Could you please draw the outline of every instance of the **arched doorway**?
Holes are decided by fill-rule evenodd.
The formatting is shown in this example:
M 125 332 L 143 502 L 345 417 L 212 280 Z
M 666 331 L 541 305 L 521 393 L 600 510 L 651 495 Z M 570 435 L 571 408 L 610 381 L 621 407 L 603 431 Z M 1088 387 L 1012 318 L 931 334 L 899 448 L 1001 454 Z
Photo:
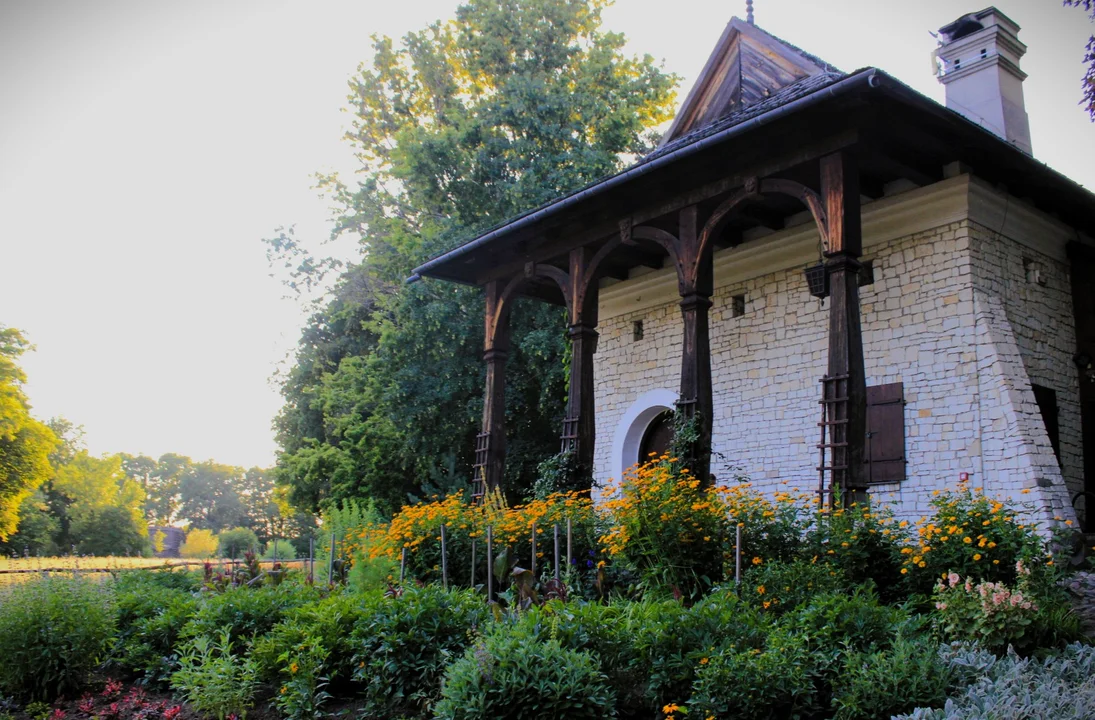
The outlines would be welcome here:
M 671 432 L 672 423 L 659 422 L 659 418 L 670 416 L 678 397 L 674 390 L 660 388 L 646 391 L 633 402 L 618 421 L 612 445 L 611 463 L 609 467 L 610 475 L 599 480 L 604 483 L 610 479 L 621 480 L 624 476 L 624 472 L 638 461 L 643 447 L 656 441 L 659 437 L 664 438 L 666 430 L 660 430 L 655 426 L 666 425 Z
M 651 420 L 644 432 L 639 445 L 639 452 L 636 461 L 641 463 L 649 460 L 652 455 L 656 457 L 668 452 L 672 442 L 673 432 L 673 411 L 665 410 Z

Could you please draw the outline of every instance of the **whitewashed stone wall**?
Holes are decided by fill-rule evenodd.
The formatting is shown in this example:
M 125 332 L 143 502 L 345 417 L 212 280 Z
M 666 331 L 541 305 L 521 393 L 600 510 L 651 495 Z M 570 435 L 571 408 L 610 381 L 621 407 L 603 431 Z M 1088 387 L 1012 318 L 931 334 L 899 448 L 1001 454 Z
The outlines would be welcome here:
M 874 261 L 875 283 L 860 289 L 867 384 L 904 383 L 907 475 L 904 483 L 876 487 L 875 495 L 893 504 L 900 515 L 913 520 L 929 512 L 933 490 L 955 486 L 962 471 L 989 493 L 1030 504 L 1040 520 L 1071 513 L 1036 405 L 1024 369 L 1058 391 L 1066 476 L 1076 482 L 1080 466 L 1078 389 L 1073 379 L 1070 391 L 1049 380 L 1056 375 L 1075 377 L 1066 366 L 1075 339 L 1062 326 L 1072 327 L 1066 275 L 1035 291 L 994 302 L 1001 294 L 991 278 L 1012 276 L 1015 257 L 1005 244 L 984 245 L 981 228 L 964 219 L 868 246 L 863 258 Z M 819 380 L 826 370 L 828 306 L 809 296 L 800 266 L 726 284 L 717 275 L 710 320 L 714 406 L 712 470 L 721 480 L 744 474 L 763 489 L 817 489 Z M 641 394 L 655 388 L 678 389 L 682 317 L 675 297 L 648 309 L 602 316 L 595 369 L 597 404 L 596 478 L 603 483 L 617 472 L 611 441 L 621 418 Z M 745 313 L 734 318 L 732 297 L 745 295 Z M 643 320 L 644 339 L 632 340 L 633 321 Z

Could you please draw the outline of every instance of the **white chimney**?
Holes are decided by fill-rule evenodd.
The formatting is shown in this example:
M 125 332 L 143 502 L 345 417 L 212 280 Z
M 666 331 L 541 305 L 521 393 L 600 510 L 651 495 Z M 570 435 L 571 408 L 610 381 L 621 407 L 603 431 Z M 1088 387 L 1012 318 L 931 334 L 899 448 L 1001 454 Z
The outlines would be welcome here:
M 938 79 L 946 88 L 946 106 L 994 133 L 1028 154 L 1032 154 L 1028 116 L 1025 110 L 1022 83 L 1027 76 L 1020 70 L 1019 61 L 1026 52 L 1026 47 L 1018 38 L 1019 26 L 996 8 L 990 7 L 979 12 L 966 15 L 940 29 L 940 45 L 935 52 Z

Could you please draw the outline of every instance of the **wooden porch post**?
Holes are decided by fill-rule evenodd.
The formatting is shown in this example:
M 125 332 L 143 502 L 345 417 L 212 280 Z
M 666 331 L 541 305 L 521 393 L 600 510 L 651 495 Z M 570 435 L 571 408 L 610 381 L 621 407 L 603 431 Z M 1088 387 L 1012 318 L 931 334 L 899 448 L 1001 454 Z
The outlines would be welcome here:
M 706 483 L 710 477 L 710 462 L 713 409 L 708 312 L 712 304 L 710 298 L 713 293 L 713 274 L 712 251 L 710 246 L 701 249 L 696 205 L 681 210 L 678 240 L 678 260 L 681 266 L 693 270 L 681 274 L 679 287 L 683 320 L 683 338 L 680 395 L 677 405 L 680 412 L 686 419 L 699 418 L 699 437 L 688 459 L 689 468 L 701 482 Z
M 571 251 L 568 277 L 569 287 L 570 320 L 568 332 L 572 351 L 567 406 L 561 443 L 562 450 L 576 453 L 578 470 L 581 475 L 592 478 L 595 438 L 594 357 L 598 336 L 597 330 L 598 292 L 597 281 L 589 274 L 591 254 L 588 248 L 582 247 Z
M 822 199 L 826 209 L 828 238 L 827 267 L 830 280 L 830 308 L 828 374 L 823 383 L 823 401 L 827 409 L 832 465 L 830 490 L 839 489 L 844 504 L 867 500 L 864 459 L 866 423 L 866 389 L 858 287 L 859 259 L 862 247 L 858 169 L 854 158 L 844 151 L 821 158 Z
M 508 314 L 503 307 L 503 284 L 497 280 L 486 284 L 485 341 L 484 359 L 486 363 L 486 377 L 482 429 L 477 438 L 474 471 L 473 492 L 477 499 L 486 491 L 498 488 L 501 484 L 504 471 L 506 448 L 505 423 L 505 364 L 509 347 L 509 331 Z

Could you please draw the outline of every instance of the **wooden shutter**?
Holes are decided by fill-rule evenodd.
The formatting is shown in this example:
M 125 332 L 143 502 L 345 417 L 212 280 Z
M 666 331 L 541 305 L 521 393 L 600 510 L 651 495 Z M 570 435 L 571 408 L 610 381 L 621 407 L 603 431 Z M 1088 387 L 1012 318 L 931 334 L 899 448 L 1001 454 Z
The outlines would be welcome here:
M 867 387 L 867 441 L 864 462 L 868 464 L 867 481 L 871 484 L 902 482 L 906 476 L 903 382 Z

